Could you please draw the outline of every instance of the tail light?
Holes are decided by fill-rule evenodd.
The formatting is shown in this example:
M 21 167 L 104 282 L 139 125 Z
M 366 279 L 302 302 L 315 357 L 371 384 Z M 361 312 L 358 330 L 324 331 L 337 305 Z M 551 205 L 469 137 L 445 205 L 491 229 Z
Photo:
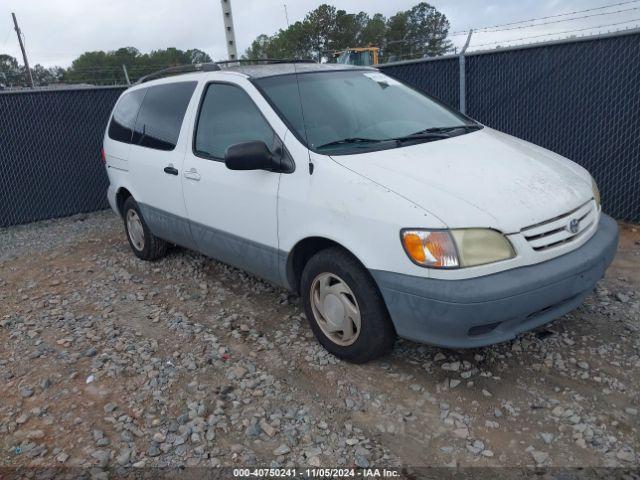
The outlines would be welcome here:
M 102 148 L 101 151 L 101 155 L 102 163 L 106 165 L 106 153 L 104 148 Z

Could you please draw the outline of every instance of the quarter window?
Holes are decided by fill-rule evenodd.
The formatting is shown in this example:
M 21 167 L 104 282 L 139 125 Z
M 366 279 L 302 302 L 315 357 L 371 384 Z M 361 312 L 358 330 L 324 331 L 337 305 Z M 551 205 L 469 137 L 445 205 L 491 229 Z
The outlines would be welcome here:
M 108 133 L 109 138 L 118 141 L 126 143 L 131 143 L 136 118 L 145 94 L 145 90 L 139 89 L 123 95 L 117 105 L 110 123 Z
M 240 88 L 233 85 L 212 83 L 207 88 L 201 107 L 197 125 L 194 146 L 196 154 L 209 158 L 222 160 L 228 147 L 235 144 L 251 141 L 262 140 L 269 148 L 273 146 L 275 138 L 274 132 L 248 94 Z
M 161 150 L 173 150 L 177 143 L 186 110 L 196 86 L 197 82 L 178 82 L 149 87 L 142 103 L 141 109 L 136 121 L 133 136 L 133 143 L 145 147 Z

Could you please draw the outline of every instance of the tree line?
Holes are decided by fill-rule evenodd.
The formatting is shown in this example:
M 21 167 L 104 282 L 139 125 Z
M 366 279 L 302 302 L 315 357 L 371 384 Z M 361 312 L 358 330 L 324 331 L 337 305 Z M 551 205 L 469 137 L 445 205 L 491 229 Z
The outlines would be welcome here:
M 206 53 L 197 49 L 182 50 L 174 48 L 153 51 L 149 53 L 142 53 L 134 47 L 126 47 L 107 52 L 101 51 L 85 52 L 72 62 L 69 68 L 56 67 L 46 68 L 38 64 L 31 68 L 34 83 L 39 86 L 59 83 L 104 85 L 125 84 L 126 80 L 123 65 L 126 66 L 130 81 L 134 82 L 143 76 L 169 66 L 197 63 L 212 62 L 211 57 Z M 15 57 L 0 53 L 0 83 L 9 86 L 23 86 L 27 84 L 24 66 L 20 65 Z
M 326 4 L 321 5 L 307 14 L 305 18 L 270 36 L 263 33 L 257 37 L 243 55 L 245 59 L 287 58 L 310 58 L 318 61 L 331 60 L 333 53 L 351 47 L 375 46 L 380 48 L 385 61 L 442 55 L 452 50 L 452 44 L 447 38 L 450 26 L 446 16 L 428 3 L 422 2 L 408 10 L 399 12 L 388 18 L 378 12 L 371 16 L 365 12 L 349 13 Z
M 374 46 L 381 48 L 382 61 L 442 55 L 452 50 L 451 42 L 447 38 L 450 26 L 447 17 L 428 3 L 421 2 L 410 9 L 398 12 L 388 18 L 379 13 L 370 15 L 365 12 L 349 13 L 324 3 L 307 14 L 304 18 L 270 36 L 263 33 L 257 37 L 243 55 L 245 59 L 292 58 L 313 59 L 317 61 L 331 61 L 335 52 L 351 47 Z M 161 49 L 143 53 L 133 47 L 125 47 L 112 51 L 93 51 L 84 53 L 74 60 L 69 68 L 56 67 L 46 68 L 38 64 L 31 68 L 34 83 L 41 86 L 57 83 L 107 85 L 127 83 L 122 65 L 126 65 L 130 81 L 135 82 L 140 77 L 169 66 L 213 61 L 208 54 L 198 49 L 181 50 L 176 48 Z M 0 53 L 0 85 L 27 86 L 24 67 L 12 56 Z

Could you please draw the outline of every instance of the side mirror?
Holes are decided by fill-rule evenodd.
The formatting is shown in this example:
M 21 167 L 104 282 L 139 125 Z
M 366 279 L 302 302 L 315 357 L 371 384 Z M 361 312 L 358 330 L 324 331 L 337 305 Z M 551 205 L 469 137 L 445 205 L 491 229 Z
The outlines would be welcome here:
M 229 146 L 225 153 L 225 165 L 232 170 L 274 170 L 278 166 L 271 152 L 267 146 L 263 141 L 250 141 Z

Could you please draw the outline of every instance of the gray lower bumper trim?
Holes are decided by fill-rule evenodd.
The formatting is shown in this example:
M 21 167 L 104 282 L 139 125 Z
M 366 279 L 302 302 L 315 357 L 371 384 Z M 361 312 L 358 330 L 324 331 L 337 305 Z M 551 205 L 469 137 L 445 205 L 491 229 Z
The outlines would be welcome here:
M 455 348 L 477 347 L 511 339 L 517 334 L 548 322 L 576 308 L 593 289 L 614 257 L 618 240 L 618 225 L 609 216 L 602 215 L 598 229 L 592 238 L 578 249 L 546 262 L 481 277 L 461 280 L 445 280 L 431 279 L 375 270 L 371 272 L 379 286 L 399 336 L 422 342 Z

